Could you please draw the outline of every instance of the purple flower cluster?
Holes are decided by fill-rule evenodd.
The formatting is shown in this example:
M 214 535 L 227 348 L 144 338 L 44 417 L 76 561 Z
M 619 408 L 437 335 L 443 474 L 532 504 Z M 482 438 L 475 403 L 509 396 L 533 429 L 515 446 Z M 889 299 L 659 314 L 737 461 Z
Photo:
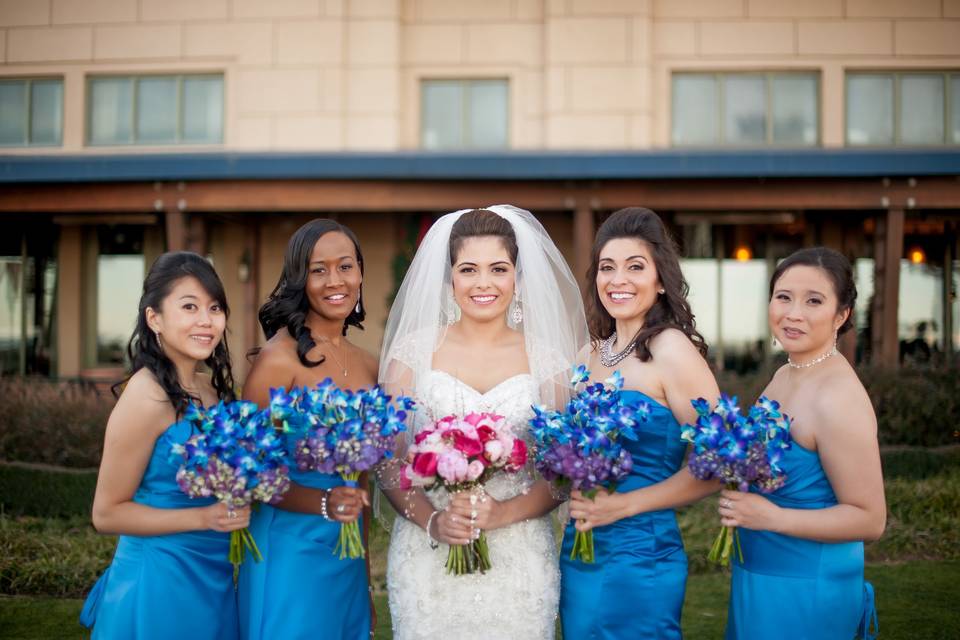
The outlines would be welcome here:
M 405 419 L 415 403 L 409 398 L 401 396 L 394 401 L 379 386 L 355 392 L 338 388 L 328 377 L 314 388 L 302 387 L 286 392 L 284 388 L 272 389 L 269 413 L 274 423 L 281 426 L 298 469 L 329 474 L 339 474 L 347 486 L 356 487 L 361 474 L 393 455 L 397 436 L 405 430 Z M 363 558 L 365 553 L 358 523 L 354 521 L 342 524 L 336 551 L 340 550 L 340 558 Z
M 628 475 L 632 468 L 632 457 L 618 441 L 622 438 L 636 440 L 635 425 L 649 418 L 650 406 L 644 402 L 629 404 L 620 399 L 624 380 L 618 371 L 604 383 L 586 384 L 583 389 L 573 396 L 563 411 L 548 410 L 542 407 L 534 407 L 534 415 L 530 422 L 535 444 L 534 464 L 544 478 L 562 486 L 578 490 L 587 491 L 616 482 Z M 571 381 L 574 386 L 586 383 L 590 372 L 580 365 L 575 371 Z
M 746 492 L 751 485 L 763 493 L 770 493 L 783 486 L 786 476 L 778 466 L 784 452 L 791 447 L 790 418 L 781 412 L 779 403 L 763 397 L 743 416 L 737 403 L 737 398 L 722 395 L 715 409 L 711 410 L 708 402 L 702 397 L 692 402 L 698 416 L 697 423 L 683 426 L 681 437 L 694 445 L 688 461 L 689 470 L 697 479 L 706 480 L 719 479 L 727 486 Z
M 393 455 L 398 434 L 404 431 L 407 414 L 413 407 L 413 401 L 406 397 L 398 397 L 395 402 L 377 385 L 368 390 L 353 391 L 340 389 L 328 378 L 313 388 L 302 387 L 286 392 L 284 388 L 271 389 L 270 415 L 275 423 L 281 425 L 298 469 L 347 476 L 364 472 Z
M 239 401 L 228 403 L 221 402 L 206 410 L 190 404 L 184 416 L 192 425 L 194 433 L 185 443 L 173 445 L 170 459 L 182 462 L 175 478 L 182 491 L 192 497 L 214 497 L 231 508 L 245 507 L 256 501 L 271 503 L 278 501 L 289 487 L 288 458 L 283 438 L 274 428 L 268 414 L 258 410 L 255 403 Z

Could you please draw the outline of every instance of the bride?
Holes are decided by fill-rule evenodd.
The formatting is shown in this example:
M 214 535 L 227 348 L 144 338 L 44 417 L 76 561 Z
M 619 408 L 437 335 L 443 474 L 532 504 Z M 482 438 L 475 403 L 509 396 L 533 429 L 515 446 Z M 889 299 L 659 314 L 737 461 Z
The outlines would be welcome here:
M 570 370 L 578 352 L 588 341 L 580 293 L 571 272 L 539 222 L 528 212 L 504 204 L 485 209 L 460 211 L 444 216 L 432 226 L 416 254 L 388 317 L 379 377 L 389 393 L 412 395 L 419 408 L 407 435 L 411 440 L 419 428 L 447 415 L 489 411 L 504 416 L 517 434 L 525 435 L 532 404 L 555 405 L 565 401 Z M 529 468 L 515 474 L 496 474 L 478 495 L 399 490 L 389 471 L 381 474 L 381 487 L 400 515 L 395 522 L 388 555 L 388 589 L 395 639 L 406 640 L 450 637 L 510 640 L 517 638 L 553 638 L 559 598 L 557 554 L 549 513 L 558 503 L 543 480 L 535 481 Z M 486 531 L 492 568 L 484 574 L 450 575 L 444 569 L 449 544 L 467 544 L 480 530 Z

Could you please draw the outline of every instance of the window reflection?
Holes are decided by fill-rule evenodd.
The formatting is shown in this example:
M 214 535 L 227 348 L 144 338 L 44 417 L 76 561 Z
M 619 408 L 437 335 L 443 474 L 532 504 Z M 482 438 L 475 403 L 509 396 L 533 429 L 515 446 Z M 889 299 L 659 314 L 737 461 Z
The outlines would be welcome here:
M 690 287 L 689 301 L 697 322 L 697 328 L 710 346 L 712 357 L 722 360 L 723 368 L 744 371 L 754 370 L 765 359 L 765 345 L 768 339 L 767 312 L 768 267 L 765 260 L 746 260 L 683 259 L 680 264 Z
M 901 355 L 904 362 L 927 362 L 940 353 L 942 342 L 942 288 L 943 276 L 940 268 L 929 264 L 914 264 L 907 260 L 901 260 L 900 272 L 898 322 L 898 336 L 900 341 Z
M 97 293 L 96 324 L 97 345 L 96 364 L 105 365 L 123 365 L 125 361 L 125 348 L 133 329 L 145 274 L 145 263 L 143 253 L 143 227 L 115 226 L 98 228 L 99 252 L 97 259 L 96 289 Z

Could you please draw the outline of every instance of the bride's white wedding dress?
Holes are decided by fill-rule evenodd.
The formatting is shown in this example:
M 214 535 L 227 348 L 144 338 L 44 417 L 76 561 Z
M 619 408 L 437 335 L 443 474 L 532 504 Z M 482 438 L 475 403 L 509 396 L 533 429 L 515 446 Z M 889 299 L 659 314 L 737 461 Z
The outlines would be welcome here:
M 445 543 L 432 550 L 424 529 L 401 517 L 396 518 L 389 547 L 387 576 L 394 637 L 398 640 L 438 640 L 448 638 L 488 640 L 553 639 L 558 606 L 560 573 L 551 519 L 548 515 L 487 532 L 491 568 L 486 574 L 448 575 L 445 569 L 448 547 Z M 537 385 L 530 373 L 507 378 L 483 394 L 446 372 L 431 369 L 418 382 L 416 396 L 419 415 L 437 419 L 449 415 L 462 415 L 472 412 L 491 412 L 504 416 L 518 434 L 525 434 L 532 405 L 540 401 Z M 527 470 L 515 474 L 499 473 L 486 484 L 487 493 L 498 500 L 507 500 L 523 493 L 533 484 L 533 478 Z M 436 509 L 443 509 L 450 497 L 443 489 L 425 493 Z

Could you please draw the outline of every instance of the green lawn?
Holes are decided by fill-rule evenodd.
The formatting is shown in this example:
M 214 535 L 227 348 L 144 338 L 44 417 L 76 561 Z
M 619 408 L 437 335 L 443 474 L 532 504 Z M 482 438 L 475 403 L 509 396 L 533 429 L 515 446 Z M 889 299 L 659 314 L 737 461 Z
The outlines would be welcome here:
M 882 640 L 946 640 L 956 638 L 956 630 L 960 628 L 960 610 L 956 606 L 954 594 L 960 579 L 960 561 L 915 561 L 910 563 L 869 565 L 866 575 L 876 588 Z M 12 597 L 0 596 L 0 636 L 11 640 L 82 639 L 88 636 L 76 621 L 82 602 L 76 599 L 60 599 L 22 596 Z M 690 576 L 683 623 L 685 636 L 692 639 L 722 638 L 725 621 L 729 579 L 724 573 L 705 573 Z M 384 640 L 391 638 L 386 596 L 380 594 L 377 598 L 378 622 L 376 638 Z

